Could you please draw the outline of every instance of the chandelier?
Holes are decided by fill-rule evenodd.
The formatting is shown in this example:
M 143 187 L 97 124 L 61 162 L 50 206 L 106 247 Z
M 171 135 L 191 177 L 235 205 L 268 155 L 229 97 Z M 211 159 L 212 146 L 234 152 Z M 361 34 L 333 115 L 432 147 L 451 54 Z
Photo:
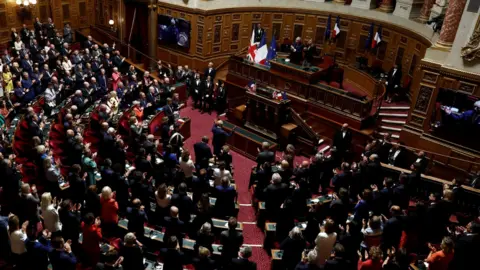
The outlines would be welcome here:
M 17 6 L 26 7 L 30 7 L 28 6 L 33 5 L 37 4 L 37 0 L 16 0 L 16 2 Z

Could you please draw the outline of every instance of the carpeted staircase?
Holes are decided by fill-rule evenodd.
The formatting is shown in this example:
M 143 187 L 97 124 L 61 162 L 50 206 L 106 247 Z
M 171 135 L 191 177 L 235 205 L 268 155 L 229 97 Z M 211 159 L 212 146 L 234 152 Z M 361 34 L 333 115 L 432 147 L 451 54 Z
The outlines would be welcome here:
M 379 110 L 379 117 L 377 121 L 377 129 L 380 135 L 384 136 L 383 135 L 389 131 L 392 135 L 392 141 L 397 142 L 400 137 L 400 133 L 403 128 L 403 126 L 406 122 L 410 108 L 410 104 L 406 102 L 389 103 L 383 102 Z

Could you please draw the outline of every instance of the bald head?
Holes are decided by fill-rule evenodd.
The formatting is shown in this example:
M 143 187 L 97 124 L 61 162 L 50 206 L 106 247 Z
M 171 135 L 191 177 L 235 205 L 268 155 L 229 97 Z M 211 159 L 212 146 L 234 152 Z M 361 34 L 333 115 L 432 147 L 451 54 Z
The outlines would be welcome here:
M 177 207 L 173 206 L 170 208 L 170 215 L 173 217 L 178 217 L 179 211 L 179 209 Z

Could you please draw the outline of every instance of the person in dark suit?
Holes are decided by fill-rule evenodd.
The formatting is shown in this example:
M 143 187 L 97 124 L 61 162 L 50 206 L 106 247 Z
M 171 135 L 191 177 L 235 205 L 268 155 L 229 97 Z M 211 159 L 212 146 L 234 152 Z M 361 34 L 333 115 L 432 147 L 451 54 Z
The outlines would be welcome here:
M 260 42 L 265 31 L 263 28 L 262 28 L 260 23 L 257 23 L 254 30 L 254 42 L 258 44 Z
M 206 248 L 202 246 L 201 248 L 200 246 L 198 253 L 198 257 L 193 258 L 193 263 L 195 270 L 215 270 L 216 268 L 215 261 L 210 258 L 210 251 Z
M 336 171 L 335 169 L 334 176 L 332 179 L 332 184 L 334 187 L 335 192 L 338 192 L 340 188 L 347 188 L 350 186 L 352 179 L 352 173 L 350 169 L 350 164 L 344 161 L 341 165 L 341 171 L 337 173 L 337 169 Z
M 283 183 L 280 174 L 276 173 L 272 175 L 272 183 L 266 187 L 264 191 L 265 197 L 265 205 L 267 216 L 272 220 L 276 220 L 280 211 L 280 208 L 283 203 L 288 195 L 288 188 L 287 184 Z
M 294 227 L 290 232 L 287 238 L 280 243 L 280 248 L 283 252 L 282 261 L 287 270 L 293 270 L 302 257 L 302 253 L 306 246 L 306 242 L 299 227 Z
M 178 187 L 178 193 L 172 195 L 171 201 L 171 205 L 177 207 L 179 212 L 179 217 L 183 222 L 188 223 L 189 222 L 194 210 L 194 205 L 192 200 L 187 194 L 187 186 L 185 183 L 181 183 Z
M 172 206 L 170 209 L 170 216 L 166 216 L 164 219 L 165 235 L 166 239 L 168 239 L 168 237 L 174 236 L 178 239 L 183 239 L 186 229 L 184 221 L 180 220 L 179 217 L 179 210 L 176 206 Z
M 227 177 L 223 177 L 221 180 L 221 185 L 215 187 L 215 195 L 217 199 L 214 209 L 215 216 L 220 218 L 224 218 L 230 216 L 235 216 L 235 205 L 237 197 L 237 193 L 234 187 L 230 186 L 230 179 Z
M 30 188 L 30 184 L 23 184 L 21 187 L 21 191 L 20 198 L 18 202 L 18 216 L 20 220 L 20 223 L 25 223 L 23 222 L 28 221 L 33 224 L 36 224 L 40 219 L 38 211 L 38 205 L 40 202 L 35 184 Z
M 262 151 L 259 151 L 259 152 L 256 158 L 257 165 L 257 169 L 266 162 L 270 163 L 270 164 L 275 162 L 275 153 L 272 151 L 270 151 L 270 144 L 267 142 L 263 142 L 262 145 Z
M 350 150 L 352 141 L 352 135 L 348 128 L 348 124 L 344 123 L 346 124 L 343 124 L 341 130 L 336 133 L 333 140 L 333 144 L 336 148 L 340 158 L 344 158 Z
M 129 221 L 128 224 L 128 231 L 131 232 L 135 233 L 135 235 L 138 235 L 140 239 L 142 239 L 144 235 L 144 226 L 145 222 L 148 222 L 148 218 L 145 211 L 145 208 L 140 200 L 141 199 L 133 199 L 132 202 L 132 207 L 127 207 L 126 216 Z M 148 201 L 145 203 L 149 203 Z
M 210 76 L 207 76 L 204 82 L 203 81 L 203 86 L 202 95 L 203 93 L 202 100 L 202 109 L 201 107 L 202 112 L 208 112 L 210 115 L 213 105 L 213 99 L 214 87 L 213 82 Z
M 175 121 L 174 120 L 174 111 L 172 105 L 172 100 L 171 98 L 167 98 L 167 102 L 165 106 L 163 108 L 163 112 L 164 112 L 166 117 L 168 117 L 168 123 L 169 125 L 173 125 Z
M 402 217 L 402 211 L 399 206 L 393 205 L 390 209 L 391 218 L 386 221 L 383 228 L 382 239 L 382 247 L 386 250 L 391 247 L 398 247 L 400 242 L 404 225 L 405 220 L 403 215 Z
M 345 188 L 340 188 L 338 194 L 339 195 L 333 195 L 335 199 L 331 202 L 329 211 L 331 219 L 337 224 L 341 225 L 345 227 L 345 224 L 348 217 L 348 213 L 350 209 L 350 201 L 348 193 L 348 190 Z
M 212 140 L 212 144 L 214 149 L 214 155 L 216 156 L 220 155 L 222 147 L 225 145 L 228 137 L 232 136 L 236 129 L 236 127 L 234 127 L 230 133 L 226 132 L 223 128 L 223 120 L 219 120 L 214 123 L 214 124 L 211 131 L 212 131 L 213 136 Z
M 230 265 L 229 269 L 238 270 L 256 270 L 257 266 L 255 262 L 253 262 L 249 261 L 249 259 L 252 255 L 252 249 L 250 246 L 246 246 L 241 248 L 237 258 L 233 258 Z
M 376 185 L 372 185 L 373 195 L 373 205 L 374 209 L 373 211 L 375 215 L 387 215 L 388 213 L 389 206 L 391 205 L 393 194 L 393 185 L 394 183 L 392 178 L 386 177 L 384 181 L 384 185 L 382 189 L 379 189 Z
M 425 155 L 425 152 L 423 151 L 419 151 L 417 155 L 417 158 L 415 162 L 413 163 L 418 163 L 419 165 L 419 172 L 424 174 L 428 166 L 428 160 Z M 410 166 L 414 166 L 414 164 L 413 164 Z
M 398 144 L 394 144 L 390 150 L 388 159 L 390 165 L 402 168 L 406 168 L 406 158 L 406 150 L 404 150 L 402 141 Z
M 214 67 L 213 66 L 213 62 L 209 62 L 207 69 L 205 69 L 204 74 L 205 78 L 211 77 L 210 78 L 211 83 L 213 83 L 213 79 L 214 80 L 216 75 L 216 71 Z
M 313 44 L 313 40 L 311 39 L 310 38 L 307 42 L 306 46 L 304 48 L 304 60 L 303 65 L 306 66 L 311 66 L 313 62 L 315 56 L 317 55 L 316 46 L 317 45 Z
M 51 250 L 51 248 L 47 239 L 49 237 L 48 232 L 44 231 L 40 237 L 37 237 L 37 231 L 36 224 L 29 224 L 27 228 L 27 239 L 25 242 L 25 246 L 27 250 L 27 254 L 25 260 L 25 269 L 32 269 L 47 270 L 49 263 L 48 255 Z
M 480 223 L 477 221 L 473 221 L 467 225 L 467 232 L 464 234 L 458 237 L 455 243 L 455 250 L 453 259 L 451 263 L 451 269 L 469 269 L 478 262 L 478 254 L 480 254 Z
M 195 143 L 194 145 L 195 159 L 197 170 L 202 169 L 208 169 L 209 159 L 213 157 L 211 149 L 208 144 L 209 140 L 207 136 L 203 136 L 201 142 Z
M 302 37 L 297 37 L 295 41 L 295 43 L 290 46 L 290 58 L 292 63 L 300 64 L 302 60 L 302 55 L 304 48 L 301 38 Z
M 383 182 L 383 171 L 378 156 L 379 155 L 373 154 L 369 156 L 371 157 L 364 157 L 364 166 L 365 172 L 363 180 L 364 184 L 368 186 L 374 184 L 374 185 L 381 186 Z
M 72 248 L 69 239 L 66 243 L 62 237 L 55 237 L 52 241 L 52 249 L 49 255 L 51 266 L 52 264 L 52 270 L 72 270 L 76 269 L 77 264 L 77 260 L 75 256 L 72 252 Z
M 402 69 L 400 65 L 395 64 L 393 68 L 389 71 L 387 78 L 387 80 L 385 83 L 387 87 L 386 98 L 387 103 L 391 103 L 394 97 L 398 95 L 398 91 L 401 83 L 402 75 Z
M 203 88 L 203 83 L 201 79 L 200 80 L 200 75 L 199 73 L 195 73 L 195 77 L 191 85 L 190 93 L 191 93 L 194 103 L 194 108 L 201 109 L 203 105 L 202 106 Z
M 386 163 L 388 163 L 388 160 L 389 152 L 392 146 L 391 141 L 391 133 L 387 132 L 383 135 L 383 139 L 379 140 L 379 143 L 378 143 L 376 152 L 379 157 L 381 162 Z
M 338 243 L 334 245 L 332 254 L 332 258 L 326 260 L 323 270 L 338 270 L 351 269 L 353 265 L 352 263 L 345 259 L 345 249 L 343 245 L 339 243 Z
M 233 258 L 237 257 L 238 251 L 239 253 L 240 248 L 243 244 L 244 238 L 242 232 L 236 230 L 237 226 L 237 220 L 235 217 L 231 217 L 228 221 L 228 230 L 222 232 L 220 236 L 220 242 L 222 245 L 222 257 L 224 261 L 228 264 Z
M 183 270 L 183 266 L 186 262 L 186 258 L 184 254 L 179 247 L 179 241 L 176 236 L 172 236 L 167 239 L 167 243 L 166 248 L 160 249 L 160 256 L 163 260 L 163 269 L 168 270 Z

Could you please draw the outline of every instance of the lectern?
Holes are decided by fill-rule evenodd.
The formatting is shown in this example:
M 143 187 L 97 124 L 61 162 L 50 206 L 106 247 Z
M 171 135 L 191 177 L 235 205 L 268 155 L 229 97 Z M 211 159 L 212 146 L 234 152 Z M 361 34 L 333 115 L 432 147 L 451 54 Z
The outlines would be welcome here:
M 270 88 L 264 88 L 258 87 L 256 92 L 246 92 L 246 96 L 247 100 L 246 105 L 246 118 L 245 127 L 249 128 L 273 140 L 277 140 L 280 133 L 280 129 L 283 124 L 287 123 L 290 104 L 290 100 L 278 100 L 271 98 L 274 90 Z

